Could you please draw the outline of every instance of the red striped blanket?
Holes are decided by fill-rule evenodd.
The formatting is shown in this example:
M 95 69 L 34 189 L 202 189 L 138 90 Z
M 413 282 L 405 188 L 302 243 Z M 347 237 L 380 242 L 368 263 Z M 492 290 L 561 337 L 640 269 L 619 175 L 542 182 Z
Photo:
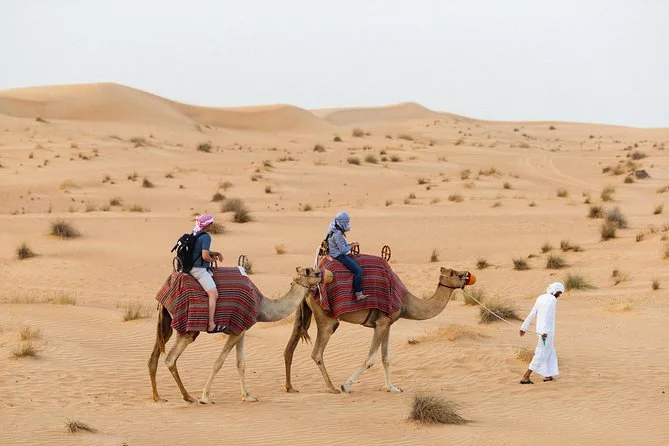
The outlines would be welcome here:
M 257 311 L 262 294 L 247 276 L 242 275 L 237 267 L 221 267 L 214 269 L 214 278 L 219 294 L 219 298 L 216 305 L 215 322 L 220 325 L 227 326 L 233 334 L 238 334 L 254 325 L 256 321 Z M 156 300 L 166 308 L 172 317 L 171 325 L 178 333 L 183 334 L 190 331 L 206 331 L 208 323 L 208 297 L 199 282 L 189 274 L 174 272 L 169 276 L 156 296 Z
M 319 264 L 319 268 L 331 270 L 334 275 L 334 280 L 326 285 L 321 284 L 315 297 L 330 317 L 337 318 L 342 314 L 361 310 L 378 309 L 390 317 L 395 317 L 400 310 L 402 297 L 408 293 L 407 289 L 386 261 L 376 256 L 362 254 L 354 257 L 363 269 L 363 279 L 362 283 L 363 291 L 369 297 L 360 301 L 355 301 L 353 289 L 353 274 L 340 262 L 328 256 L 324 257 Z

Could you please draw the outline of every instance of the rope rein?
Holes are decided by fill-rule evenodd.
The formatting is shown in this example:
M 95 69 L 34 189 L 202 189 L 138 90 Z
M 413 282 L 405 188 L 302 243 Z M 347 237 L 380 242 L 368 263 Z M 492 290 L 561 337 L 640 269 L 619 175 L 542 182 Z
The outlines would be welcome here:
M 536 332 L 532 330 L 523 330 L 521 325 L 517 325 L 503 318 L 496 313 L 491 310 L 464 289 L 462 289 L 463 292 L 488 312 L 500 320 L 514 327 L 527 333 L 532 333 L 541 336 L 541 334 Z

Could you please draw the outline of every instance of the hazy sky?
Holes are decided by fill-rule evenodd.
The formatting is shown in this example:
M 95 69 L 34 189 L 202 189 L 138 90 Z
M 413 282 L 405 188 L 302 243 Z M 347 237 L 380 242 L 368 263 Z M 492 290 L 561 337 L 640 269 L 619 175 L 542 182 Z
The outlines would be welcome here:
M 36 85 L 93 82 L 115 82 L 146 90 L 172 99 L 200 105 L 227 106 L 286 103 L 308 108 L 377 105 L 413 100 L 433 109 L 488 119 L 511 120 L 563 120 L 596 122 L 651 127 L 669 127 L 669 2 L 662 0 L 504 0 L 283 0 L 192 0 L 188 1 L 154 0 L 0 0 L 0 89 Z

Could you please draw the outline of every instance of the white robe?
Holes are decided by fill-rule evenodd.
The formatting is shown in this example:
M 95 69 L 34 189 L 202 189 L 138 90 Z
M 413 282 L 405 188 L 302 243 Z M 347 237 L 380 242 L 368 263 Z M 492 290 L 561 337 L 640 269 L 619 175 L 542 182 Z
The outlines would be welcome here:
M 545 345 L 540 335 L 538 341 L 533 358 L 528 368 L 533 371 L 545 377 L 551 377 L 559 375 L 557 355 L 554 345 L 555 327 L 555 317 L 557 298 L 550 294 L 541 294 L 537 299 L 531 311 L 521 326 L 522 331 L 527 331 L 532 321 L 536 316 L 536 332 L 540 334 L 545 333 L 547 334 Z

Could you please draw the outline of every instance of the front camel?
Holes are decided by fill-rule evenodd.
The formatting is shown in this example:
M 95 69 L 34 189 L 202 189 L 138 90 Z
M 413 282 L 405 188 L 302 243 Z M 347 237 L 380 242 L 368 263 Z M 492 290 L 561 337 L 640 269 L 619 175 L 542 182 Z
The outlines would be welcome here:
M 331 317 L 321 306 L 314 293 L 309 293 L 296 311 L 294 327 L 284 353 L 286 376 L 285 388 L 287 392 L 298 392 L 292 387 L 291 376 L 291 367 L 294 352 L 300 338 L 309 342 L 308 331 L 313 313 L 317 328 L 317 335 L 311 356 L 318 366 L 330 393 L 349 392 L 353 382 L 367 369 L 374 364 L 379 346 L 380 346 L 385 376 L 385 390 L 389 392 L 402 392 L 400 388 L 391 383 L 390 375 L 389 334 L 392 324 L 400 319 L 423 320 L 433 318 L 441 313 L 449 301 L 454 290 L 475 283 L 476 279 L 474 275 L 466 271 L 456 271 L 442 267 L 436 291 L 432 297 L 423 300 L 407 292 L 402 296 L 399 311 L 391 316 L 377 311 L 375 322 L 369 324 L 370 310 L 353 311 L 340 314 L 337 319 Z M 331 335 L 337 330 L 340 320 L 349 323 L 374 327 L 374 332 L 368 355 L 364 362 L 338 389 L 333 386 L 324 363 L 323 354 Z
M 311 288 L 319 284 L 322 280 L 323 276 L 320 270 L 312 268 L 302 268 L 298 267 L 296 275 L 287 294 L 278 299 L 267 298 L 258 292 L 258 299 L 252 302 L 254 319 L 251 323 L 278 321 L 290 315 L 305 297 Z M 245 384 L 244 339 L 245 328 L 237 333 L 231 332 L 226 343 L 214 364 L 213 370 L 205 386 L 200 402 L 205 403 L 211 402 L 209 398 L 211 387 L 215 377 L 233 347 L 236 347 L 237 367 L 240 378 L 242 401 L 256 401 L 256 398 L 249 393 Z M 159 304 L 156 340 L 148 364 L 154 402 L 164 401 L 160 396 L 157 389 L 156 376 L 158 360 L 173 332 L 173 316 L 164 306 Z M 177 325 L 177 335 L 176 342 L 167 355 L 165 361 L 179 388 L 185 401 L 192 402 L 198 401 L 190 395 L 182 383 L 177 367 L 177 360 L 189 344 L 193 342 L 206 327 L 188 330 L 185 324 Z M 170 279 L 195 281 L 190 276 L 173 273 L 163 287 L 159 296 L 166 289 L 170 290 Z M 219 305 L 226 297 L 226 283 L 221 284 L 217 281 L 219 289 Z M 206 294 L 199 288 L 200 298 L 204 300 L 206 309 Z M 198 319 L 192 324 L 196 325 L 202 321 Z M 331 274 L 326 271 L 327 279 L 331 278 Z M 249 280 L 244 276 L 237 281 Z M 235 270 L 233 267 L 226 270 Z M 215 271 L 214 278 L 218 277 Z

